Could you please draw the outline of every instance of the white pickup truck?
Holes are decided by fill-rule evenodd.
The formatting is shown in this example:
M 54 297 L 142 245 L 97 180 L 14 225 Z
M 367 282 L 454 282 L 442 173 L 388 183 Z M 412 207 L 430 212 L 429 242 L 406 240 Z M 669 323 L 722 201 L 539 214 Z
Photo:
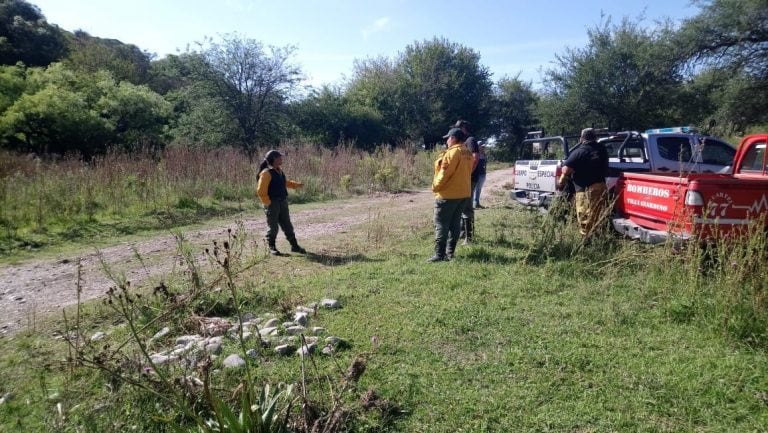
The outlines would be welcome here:
M 609 155 L 609 171 L 607 181 L 609 192 L 613 191 L 617 179 L 622 172 L 665 173 L 716 173 L 727 169 L 733 160 L 735 148 L 724 141 L 713 137 L 700 134 L 696 129 L 689 127 L 676 127 L 672 128 L 651 129 L 641 133 L 633 131 L 610 133 L 597 141 L 605 145 Z M 560 175 L 562 163 L 570 152 L 579 146 L 569 147 L 568 137 L 561 136 L 537 137 L 523 140 L 521 152 L 527 158 L 516 161 L 514 175 L 514 188 L 510 193 L 510 197 L 522 205 L 547 208 L 559 193 L 556 189 L 556 182 Z

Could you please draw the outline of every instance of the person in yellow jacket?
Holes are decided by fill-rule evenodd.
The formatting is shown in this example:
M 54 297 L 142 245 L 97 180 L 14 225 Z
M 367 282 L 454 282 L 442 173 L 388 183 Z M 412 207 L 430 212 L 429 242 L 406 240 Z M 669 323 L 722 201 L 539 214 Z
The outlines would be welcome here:
M 471 174 L 473 167 L 473 157 L 464 144 L 467 135 L 459 128 L 452 128 L 444 137 L 448 146 L 435 163 L 432 190 L 435 194 L 435 208 L 434 212 L 435 234 L 435 254 L 427 262 L 435 262 L 449 260 L 453 258 L 459 237 L 461 217 L 462 213 L 471 201 Z
M 276 256 L 284 255 L 276 247 L 276 239 L 278 231 L 278 226 L 282 229 L 291 246 L 291 252 L 306 254 L 306 250 L 299 245 L 296 239 L 293 226 L 290 220 L 287 198 L 288 194 L 287 188 L 295 189 L 302 187 L 302 183 L 287 179 L 282 170 L 282 155 L 276 150 L 270 150 L 266 155 L 259 168 L 257 194 L 264 208 L 268 226 L 265 236 L 267 241 L 270 254 Z

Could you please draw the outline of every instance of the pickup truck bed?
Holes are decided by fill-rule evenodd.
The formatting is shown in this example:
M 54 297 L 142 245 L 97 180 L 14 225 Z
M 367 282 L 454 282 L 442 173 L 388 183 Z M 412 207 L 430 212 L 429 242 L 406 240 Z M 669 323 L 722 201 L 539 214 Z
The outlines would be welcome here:
M 633 238 L 652 243 L 664 242 L 670 237 L 684 240 L 694 236 L 706 237 L 731 234 L 743 230 L 747 225 L 768 214 L 768 180 L 765 169 L 765 157 L 766 135 L 747 136 L 738 149 L 730 175 L 709 173 L 681 175 L 624 173 L 617 183 L 616 215 L 613 219 L 614 228 L 621 233 Z M 744 167 L 745 154 L 750 166 Z

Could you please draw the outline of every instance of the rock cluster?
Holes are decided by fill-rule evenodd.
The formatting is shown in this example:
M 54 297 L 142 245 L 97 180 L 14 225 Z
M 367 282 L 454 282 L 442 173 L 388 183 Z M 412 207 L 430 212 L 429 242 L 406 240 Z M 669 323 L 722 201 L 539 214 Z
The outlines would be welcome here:
M 336 309 L 342 306 L 337 300 L 323 299 L 320 303 L 296 307 L 292 322 L 282 322 L 270 314 L 259 316 L 250 313 L 242 314 L 242 324 L 235 319 L 212 317 L 198 318 L 200 334 L 176 336 L 174 347 L 150 354 L 152 364 L 159 365 L 178 363 L 185 366 L 194 366 L 203 359 L 224 356 L 222 366 L 226 369 L 243 368 L 246 364 L 246 360 L 242 358 L 242 353 L 223 354 L 226 340 L 237 341 L 241 338 L 246 343 L 263 349 L 270 348 L 277 354 L 283 356 L 297 355 L 306 356 L 314 354 L 320 348 L 322 355 L 330 355 L 348 346 L 345 340 L 336 336 L 322 337 L 327 334 L 327 329 L 320 327 L 309 327 L 310 318 L 314 316 L 319 308 Z M 160 330 L 146 342 L 149 347 L 155 347 L 169 335 L 170 329 L 166 327 Z M 258 359 L 259 351 L 251 347 L 244 356 L 253 360 Z M 104 338 L 97 333 L 92 340 Z M 239 345 L 232 345 L 233 351 L 237 351 Z

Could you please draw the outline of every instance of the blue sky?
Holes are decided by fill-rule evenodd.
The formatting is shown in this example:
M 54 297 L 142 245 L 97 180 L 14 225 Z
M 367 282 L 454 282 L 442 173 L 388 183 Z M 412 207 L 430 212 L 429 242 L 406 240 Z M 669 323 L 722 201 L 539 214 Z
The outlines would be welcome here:
M 301 66 L 309 84 L 335 83 L 351 76 L 354 60 L 382 56 L 394 58 L 410 43 L 442 37 L 473 49 L 481 54 L 481 63 L 493 72 L 493 79 L 520 74 L 521 78 L 536 85 L 540 82 L 542 68 L 550 67 L 556 53 L 563 53 L 566 47 L 585 46 L 587 29 L 601 22 L 601 14 L 618 23 L 625 16 L 653 27 L 658 19 L 669 18 L 676 22 L 697 14 L 698 8 L 689 4 L 691 0 L 643 0 L 630 2 L 613 0 L 529 1 L 517 0 L 475 1 L 401 0 L 376 1 L 370 0 L 104 0 L 28 0 L 40 8 L 48 21 L 70 31 L 81 29 L 94 36 L 117 39 L 161 56 L 185 50 L 187 46 L 208 36 L 215 38 L 222 34 L 235 33 L 275 46 L 295 45 L 297 49 L 293 62 Z

